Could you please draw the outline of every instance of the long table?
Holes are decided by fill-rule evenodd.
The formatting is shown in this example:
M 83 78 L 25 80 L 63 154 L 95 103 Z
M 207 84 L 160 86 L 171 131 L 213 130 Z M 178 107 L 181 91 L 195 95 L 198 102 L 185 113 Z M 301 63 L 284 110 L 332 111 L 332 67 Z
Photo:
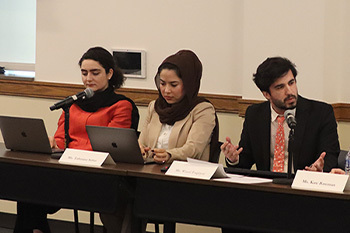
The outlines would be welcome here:
M 168 176 L 160 171 L 161 165 L 144 165 L 129 164 L 105 165 L 101 167 L 86 167 L 63 164 L 45 154 L 18 152 L 9 151 L 0 146 L 0 198 L 10 200 L 52 205 L 68 208 L 111 213 L 116 209 L 116 201 L 121 188 L 130 190 L 135 197 L 134 213 L 139 217 L 164 221 L 178 222 L 211 226 L 270 232 L 350 232 L 347 228 L 350 214 L 350 192 L 340 194 L 297 190 L 292 189 L 288 186 L 274 184 L 270 183 L 254 185 L 247 185 Z
M 27 202 L 39 204 L 59 206 L 58 207 L 110 213 L 116 209 L 118 194 L 121 188 L 128 188 L 127 171 L 125 168 L 119 166 L 109 167 L 85 167 L 62 164 L 59 163 L 57 159 L 52 159 L 50 155 L 46 154 L 9 151 L 4 149 L 1 144 L 0 151 L 0 198 L 9 200 Z
M 350 232 L 349 226 L 350 208 L 350 191 L 341 194 L 300 190 L 293 189 L 289 186 L 270 183 L 251 185 L 220 182 L 167 176 L 156 174 L 146 167 L 140 171 L 129 171 L 128 176 L 137 177 L 137 186 L 135 198 L 135 213 L 140 217 L 160 220 L 229 228 L 247 230 L 258 232 L 302 232 L 333 233 Z

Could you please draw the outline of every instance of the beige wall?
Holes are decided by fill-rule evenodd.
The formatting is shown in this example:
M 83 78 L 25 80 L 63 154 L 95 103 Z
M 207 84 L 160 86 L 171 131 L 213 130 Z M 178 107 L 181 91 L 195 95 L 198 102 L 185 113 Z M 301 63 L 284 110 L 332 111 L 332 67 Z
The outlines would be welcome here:
M 344 63 L 348 65 L 350 60 L 349 49 L 349 40 L 350 34 L 347 24 L 350 19 L 350 15 L 346 13 L 350 6 L 350 2 L 346 0 L 312 0 L 300 1 L 278 0 L 252 0 L 248 1 L 244 1 L 243 60 L 243 84 L 242 93 L 245 98 L 264 98 L 252 83 L 250 79 L 251 75 L 256 69 L 257 65 L 268 56 L 273 56 L 280 55 L 290 58 L 297 66 L 299 73 L 297 80 L 300 93 L 304 96 L 329 102 L 349 101 L 349 95 L 340 85 L 344 82 L 348 83 L 348 76 L 349 72 Z
M 262 99 L 263 97 L 251 80 L 256 68 L 266 57 L 281 55 L 289 58 L 296 64 L 299 71 L 298 84 L 300 93 L 306 97 L 322 100 L 332 103 L 339 102 L 349 102 L 350 98 L 348 91 L 350 71 L 348 68 L 350 60 L 350 29 L 348 25 L 350 18 L 350 0 L 307 0 L 303 1 L 287 0 L 217 0 L 147 0 L 104 0 L 103 2 L 91 0 L 52 0 L 50 1 L 37 1 L 36 68 L 36 80 L 75 83 L 81 83 L 77 63 L 82 53 L 92 46 L 100 45 L 110 49 L 117 48 L 144 49 L 147 53 L 147 79 L 128 79 L 125 87 L 155 89 L 153 79 L 157 67 L 166 56 L 183 48 L 189 48 L 195 51 L 202 61 L 204 66 L 201 93 L 241 95 L 245 98 Z
M 207 0 L 117 0 L 106 0 L 102 1 L 88 0 L 52 0 L 50 1 L 37 1 L 37 7 L 36 80 L 75 83 L 81 83 L 77 63 L 82 54 L 91 46 L 100 45 L 108 49 L 118 48 L 129 49 L 144 49 L 147 53 L 147 79 L 128 79 L 125 87 L 155 89 L 153 78 L 157 68 L 164 58 L 181 49 L 187 48 L 196 52 L 202 61 L 204 68 L 201 91 L 207 93 L 240 93 L 242 58 L 242 35 L 240 31 L 242 27 L 242 13 L 243 0 L 221 0 L 217 1 Z M 220 83 L 225 82 L 231 84 L 224 86 Z M 214 82 L 217 78 L 222 82 Z M 237 85 L 232 85 L 234 80 Z

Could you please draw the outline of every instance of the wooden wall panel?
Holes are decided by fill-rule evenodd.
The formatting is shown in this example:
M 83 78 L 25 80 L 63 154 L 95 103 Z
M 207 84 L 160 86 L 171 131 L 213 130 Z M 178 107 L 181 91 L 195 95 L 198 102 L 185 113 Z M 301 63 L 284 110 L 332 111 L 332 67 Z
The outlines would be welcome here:
M 72 84 L 56 83 L 46 82 L 28 81 L 8 80 L 4 80 L 0 79 L 0 95 L 6 95 L 41 98 L 54 99 L 62 99 L 68 96 L 75 94 L 84 90 L 84 85 Z M 223 112 L 238 113 L 239 108 L 238 101 L 241 98 L 237 96 L 221 95 L 201 94 L 199 95 L 206 98 L 211 102 L 212 102 L 218 112 Z M 157 98 L 158 96 L 158 91 L 154 90 L 140 89 L 124 88 L 120 88 L 117 92 L 126 96 L 132 99 L 137 105 L 142 106 L 148 106 L 149 102 Z
M 84 85 L 46 82 L 16 80 L 0 79 L 0 95 L 5 95 L 31 97 L 53 99 L 59 100 L 71 95 L 75 94 L 84 90 Z M 246 100 L 239 96 L 228 95 L 208 94 L 201 93 L 200 96 L 207 98 L 215 107 L 218 112 L 239 114 L 243 118 L 247 107 L 252 104 L 261 102 L 261 100 Z M 147 106 L 151 100 L 157 99 L 158 91 L 154 90 L 126 88 L 120 88 L 117 92 L 132 99 L 138 106 Z M 336 118 L 339 121 L 350 122 L 350 104 L 342 103 L 336 103 L 331 106 L 333 106 Z

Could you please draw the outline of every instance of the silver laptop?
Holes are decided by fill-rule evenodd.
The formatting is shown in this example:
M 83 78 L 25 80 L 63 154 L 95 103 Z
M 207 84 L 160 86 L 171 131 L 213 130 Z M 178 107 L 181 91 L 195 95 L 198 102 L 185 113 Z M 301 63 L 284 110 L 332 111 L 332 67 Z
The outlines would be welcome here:
M 7 116 L 0 116 L 0 127 L 5 145 L 7 149 L 15 150 L 18 151 L 35 152 L 51 154 L 54 153 L 61 153 L 64 151 L 60 149 L 53 149 L 51 148 L 44 122 L 42 119 L 32 118 L 17 117 Z
M 134 129 L 109 127 L 93 126 L 88 125 L 86 128 L 90 141 L 93 151 L 108 152 L 115 162 L 120 162 L 140 164 L 145 164 L 154 163 L 153 158 L 148 158 L 144 161 L 138 142 L 138 137 L 136 132 Z

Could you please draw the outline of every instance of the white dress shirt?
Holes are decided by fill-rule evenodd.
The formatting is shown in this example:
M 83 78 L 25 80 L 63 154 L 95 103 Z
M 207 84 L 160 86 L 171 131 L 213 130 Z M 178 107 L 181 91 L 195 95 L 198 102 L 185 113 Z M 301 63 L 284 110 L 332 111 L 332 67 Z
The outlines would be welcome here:
M 158 139 L 156 146 L 156 148 L 168 149 L 168 147 L 169 137 L 173 127 L 173 125 L 162 124 L 162 126 Z

